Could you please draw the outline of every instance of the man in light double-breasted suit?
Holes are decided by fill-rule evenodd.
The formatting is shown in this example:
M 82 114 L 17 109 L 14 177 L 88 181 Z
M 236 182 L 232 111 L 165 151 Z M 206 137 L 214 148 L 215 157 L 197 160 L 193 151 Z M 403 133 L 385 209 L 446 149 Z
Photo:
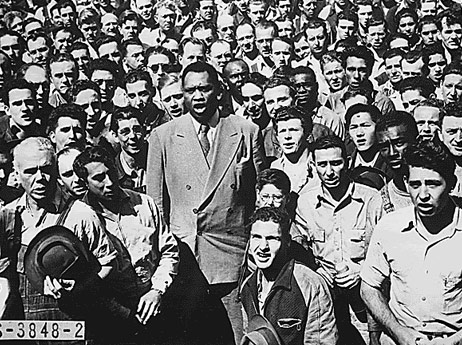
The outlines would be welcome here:
M 242 331 L 242 322 L 239 306 L 236 301 L 238 274 L 243 258 L 248 236 L 245 226 L 254 208 L 256 174 L 266 167 L 261 137 L 257 126 L 251 122 L 234 115 L 221 118 L 218 108 L 218 99 L 221 93 L 217 73 L 213 67 L 203 62 L 197 62 L 185 67 L 182 79 L 185 104 L 189 113 L 157 128 L 150 137 L 147 174 L 148 178 L 147 184 L 148 194 L 152 196 L 163 211 L 165 218 L 169 223 L 172 232 L 189 245 L 209 283 L 211 292 L 221 297 L 228 312 L 236 340 L 241 338 Z

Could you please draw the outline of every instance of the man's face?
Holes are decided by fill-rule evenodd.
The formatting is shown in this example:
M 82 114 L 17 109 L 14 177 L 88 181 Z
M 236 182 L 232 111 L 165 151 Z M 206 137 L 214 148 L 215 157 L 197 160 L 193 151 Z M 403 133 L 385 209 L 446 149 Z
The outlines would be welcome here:
M 174 27 L 176 19 L 176 13 L 170 9 L 166 7 L 160 7 L 156 15 L 160 30 L 166 33 L 170 32 Z
M 462 118 L 453 116 L 444 116 L 442 122 L 442 126 L 441 137 L 443 142 L 449 150 L 454 157 L 462 157 Z
M 121 54 L 118 48 L 118 46 L 116 42 L 108 42 L 108 43 L 101 45 L 98 49 L 98 53 L 100 58 L 105 58 L 116 63 L 116 64 L 120 65 L 121 59 L 122 59 Z
M 69 94 L 73 85 L 76 81 L 76 67 L 73 62 L 69 61 L 63 61 L 59 62 L 53 62 L 50 66 L 51 81 L 60 94 L 64 96 Z
M 48 97 L 50 88 L 50 84 L 48 79 L 46 73 L 45 69 L 37 66 L 30 66 L 25 73 L 24 78 L 29 83 L 33 84 L 36 90 L 36 97 L 38 107 L 43 107 L 48 101 Z
M 255 119 L 259 118 L 262 114 L 264 105 L 264 101 L 263 90 L 258 86 L 252 83 L 245 83 L 242 88 L 242 92 L 244 111 L 245 115 Z
M 108 36 L 115 37 L 119 35 L 117 23 L 118 22 L 117 17 L 113 14 L 109 13 L 104 15 L 101 18 L 101 29 L 102 33 Z
M 299 3 L 300 9 L 308 18 L 312 18 L 315 16 L 317 7 L 317 1 L 315 0 L 303 0 Z
M 278 141 L 282 149 L 284 155 L 287 156 L 293 155 L 301 152 L 305 148 L 306 140 L 306 136 L 300 119 L 290 119 L 283 121 L 277 121 L 277 135 Z
M 120 31 L 122 35 L 122 40 L 127 40 L 136 38 L 136 37 L 138 33 L 138 24 L 136 20 L 126 20 L 125 22 L 121 24 Z
M 213 115 L 217 111 L 218 103 L 218 95 L 219 91 L 216 86 L 211 81 L 208 72 L 191 72 L 193 71 L 187 73 L 184 79 L 183 88 L 186 108 L 197 121 L 201 123 L 206 123 Z
M 416 122 L 419 134 L 419 138 L 423 140 L 432 140 L 438 133 L 441 129 L 439 115 L 440 111 L 438 108 L 427 106 L 417 106 L 414 110 L 413 116 Z
M 339 61 L 333 61 L 324 65 L 323 72 L 325 78 L 332 92 L 338 91 L 344 87 L 346 83 L 346 78 L 344 69 Z
M 22 152 L 16 159 L 18 178 L 21 185 L 24 189 L 27 196 L 38 203 L 42 203 L 50 198 L 55 189 L 55 185 L 57 178 L 57 170 L 56 165 L 52 156 L 49 152 L 36 149 L 33 149 L 26 152 Z
M 420 167 L 409 166 L 409 175 L 407 179 L 405 178 L 407 189 L 417 212 L 421 218 L 431 217 L 439 214 L 449 201 L 449 197 L 450 187 L 439 173 L 433 170 Z
M 111 169 L 101 162 L 92 162 L 85 165 L 85 169 L 87 169 L 88 174 L 87 179 L 87 183 L 88 191 L 92 194 L 99 199 L 106 201 L 112 201 L 117 197 L 118 193 L 119 186 L 117 177 L 117 173 L 115 169 Z
M 428 77 L 437 84 L 441 81 L 443 73 L 443 71 L 447 64 L 445 57 L 441 54 L 440 53 L 436 53 L 436 54 L 429 56 L 428 68 L 429 72 Z
M 75 145 L 83 147 L 85 143 L 85 129 L 82 125 L 79 120 L 68 117 L 59 117 L 56 129 L 49 134 L 51 140 L 56 146 L 56 152 L 58 152 L 70 145 Z
M 296 55 L 300 60 L 304 58 L 309 55 L 310 49 L 310 47 L 304 35 L 302 35 L 302 36 L 298 41 L 294 42 L 294 51 Z
M 20 46 L 18 37 L 7 34 L 6 34 L 1 37 L 0 38 L 0 50 L 1 50 L 9 57 L 13 64 L 17 63 L 16 62 L 21 60 L 20 53 Z
M 271 268 L 277 257 L 283 247 L 283 242 L 282 233 L 279 224 L 270 221 L 266 222 L 258 221 L 252 225 L 250 233 L 249 252 L 253 258 L 257 267 L 262 270 L 267 270 Z
M 292 57 L 291 46 L 285 42 L 278 39 L 277 39 L 272 42 L 272 53 L 273 61 L 275 65 L 276 68 L 283 66 L 290 66 L 291 59 Z
M 90 62 L 90 58 L 89 53 L 87 49 L 79 49 L 77 50 L 73 50 L 72 53 L 71 53 L 77 63 L 79 70 L 85 73 L 89 70 L 88 69 Z
M 314 151 L 314 156 L 315 166 L 320 179 L 323 186 L 328 189 L 332 189 L 337 188 L 343 183 L 347 180 L 346 169 L 347 171 L 347 164 L 342 156 L 342 150 L 338 147 L 333 147 L 335 148 L 319 149 Z
M 210 63 L 218 70 L 216 71 L 222 72 L 224 67 L 228 61 L 229 61 L 233 58 L 233 54 L 230 46 L 231 45 L 218 42 L 219 43 L 215 43 L 211 46 L 210 53 Z
M 127 46 L 127 50 L 126 55 L 123 59 L 124 62 L 128 68 L 134 70 L 142 67 L 144 63 L 143 46 L 131 44 Z
M 151 0 L 135 0 L 137 11 L 140 17 L 141 17 L 143 21 L 147 21 L 151 19 L 153 14 L 153 4 Z
M 213 0 L 200 0 L 199 3 L 199 15 L 203 20 L 208 21 L 212 21 L 214 17 L 215 13 L 215 4 Z
M 184 114 L 185 112 L 184 98 L 183 93 L 180 82 L 178 82 L 164 87 L 160 92 L 161 100 L 163 104 L 165 109 L 170 116 L 174 117 L 178 117 Z
M 389 127 L 382 131 L 376 133 L 377 141 L 381 154 L 392 170 L 397 170 L 401 169 L 404 163 L 403 158 L 403 154 L 405 150 L 409 145 L 411 141 L 409 137 L 406 133 L 406 127 L 402 125 L 397 126 Z
M 422 76 L 422 70 L 424 66 L 423 60 L 424 59 L 420 58 L 418 60 L 412 63 L 411 63 L 404 59 L 401 61 L 402 67 L 403 78 L 416 77 Z
M 380 24 L 380 25 L 369 26 L 367 34 L 367 43 L 371 44 L 372 47 L 377 50 L 381 48 L 384 43 L 386 35 L 385 25 L 384 24 Z
M 215 39 L 213 35 L 212 29 L 200 29 L 196 31 L 191 35 L 203 41 L 207 47 L 208 49 L 214 41 Z
M 266 107 L 270 118 L 274 118 L 276 113 L 278 109 L 292 105 L 293 99 L 290 94 L 290 90 L 288 86 L 284 85 L 280 85 L 275 87 L 266 89 L 264 92 L 264 98 Z
M 300 73 L 294 75 L 292 79 L 293 85 L 296 91 L 295 99 L 297 104 L 302 106 L 315 104 L 317 102 L 318 92 L 316 81 L 312 79 L 310 75 L 305 73 Z
M 408 37 L 410 38 L 414 35 L 416 27 L 416 24 L 413 18 L 409 16 L 405 16 L 407 17 L 402 17 L 398 25 L 397 31 L 402 33 Z
M 237 42 L 239 46 L 243 51 L 245 53 L 249 53 L 253 51 L 255 47 L 255 38 L 252 27 L 248 24 L 244 24 L 244 25 L 238 27 L 236 31 L 236 36 Z
M 324 31 L 324 27 L 320 27 L 315 29 L 308 28 L 305 32 L 306 32 L 307 40 L 311 53 L 317 58 L 321 58 L 319 57 L 326 52 L 327 46 L 327 37 Z
M 219 37 L 224 40 L 231 44 L 235 42 L 236 39 L 235 34 L 235 30 L 234 19 L 232 16 L 228 15 L 221 15 L 217 20 L 217 26 Z
M 358 8 L 358 14 L 357 12 L 358 18 L 358 23 L 360 27 L 366 28 L 368 25 L 370 19 L 371 19 L 373 11 L 372 10 L 372 6 L 370 5 L 359 5 Z
M 462 40 L 462 26 L 458 23 L 450 25 L 447 24 L 447 18 L 443 18 L 441 24 L 442 22 L 442 29 L 440 33 L 443 44 L 448 50 L 456 50 L 460 48 Z
M 291 8 L 291 4 L 290 0 L 280 0 L 277 7 L 279 11 L 280 18 L 284 20 L 287 19 L 289 14 L 290 14 Z
M 27 127 L 31 125 L 35 122 L 36 116 L 35 112 L 36 108 L 36 101 L 32 93 L 29 89 L 21 89 L 15 88 L 8 92 L 9 99 L 7 112 L 8 114 L 16 125 L 21 128 Z
M 69 27 L 73 24 L 75 23 L 75 14 L 73 10 L 70 6 L 69 6 L 62 8 L 60 11 L 60 15 L 62 23 L 65 27 Z
M 43 27 L 41 23 L 36 21 L 32 21 L 26 25 L 24 29 L 25 35 L 26 38 L 30 36 L 34 33 L 43 30 Z
M 445 105 L 452 102 L 456 102 L 460 100 L 462 95 L 462 75 L 454 74 L 447 74 L 443 80 L 442 85 L 443 98 Z
M 294 29 L 292 23 L 288 18 L 287 20 L 281 21 L 279 21 L 276 23 L 278 27 L 278 37 L 285 37 L 289 39 L 292 39 L 294 34 Z
M 394 56 L 394 57 L 386 59 L 385 60 L 385 70 L 388 78 L 393 85 L 395 85 L 401 81 L 402 79 L 403 81 L 403 75 L 401 66 L 401 62 L 403 58 L 400 56 Z
M 371 117 L 369 113 L 361 112 L 354 115 L 351 119 L 349 127 L 349 132 L 352 139 L 358 151 L 365 151 L 374 145 L 376 141 L 375 134 L 375 124 Z
M 263 3 L 259 3 L 257 4 L 250 4 L 249 6 L 249 10 L 248 15 L 250 19 L 252 25 L 256 26 L 261 20 L 265 18 L 266 11 L 266 7 Z
M 154 54 L 150 55 L 147 62 L 147 66 L 151 75 L 153 82 L 153 86 L 157 87 L 159 79 L 165 72 L 170 64 L 169 60 L 167 56 L 163 54 Z
M 91 44 L 94 44 L 98 36 L 99 32 L 99 28 L 97 24 L 95 23 L 89 23 L 85 24 L 85 23 L 81 25 L 80 29 L 86 41 Z
M 242 87 L 249 76 L 249 71 L 248 66 L 244 63 L 239 61 L 239 62 L 232 63 L 227 66 L 224 71 L 224 76 L 232 93 L 236 93 L 241 94 Z
M 87 115 L 87 130 L 92 130 L 96 125 L 101 118 L 102 108 L 100 98 L 98 93 L 92 89 L 86 89 L 79 92 L 75 98 L 74 103 L 81 106 L 85 111 Z
M 139 80 L 132 83 L 126 83 L 126 90 L 130 105 L 135 108 L 140 110 L 144 110 L 149 103 L 150 105 L 153 95 L 153 91 L 149 90 L 148 83 L 144 80 Z
M 4 186 L 7 185 L 8 179 L 9 176 L 12 171 L 12 159 L 11 155 L 4 153 L 0 153 L 0 186 Z
M 190 64 L 191 64 L 198 61 L 205 61 L 205 55 L 202 46 L 200 45 L 189 42 L 184 47 L 183 55 L 181 59 L 181 64 L 182 62 L 183 69 Z
M 421 17 L 430 15 L 431 16 L 436 16 L 437 14 L 437 2 L 435 1 L 426 1 L 421 3 L 420 16 Z
M 59 177 L 63 185 L 68 192 L 72 195 L 78 198 L 82 197 L 85 193 L 87 189 L 83 180 L 78 177 L 73 169 L 73 163 L 77 156 L 81 153 L 77 150 L 73 149 L 67 154 L 60 155 L 58 161 L 58 165 Z
M 248 10 L 249 0 L 235 0 L 234 2 L 237 8 L 243 13 L 247 13 Z
M 33 63 L 36 63 L 40 65 L 45 66 L 48 60 L 50 50 L 46 43 L 46 41 L 44 37 L 39 37 L 35 40 L 28 40 L 27 42 L 27 46 L 29 54 L 31 57 Z
M 338 22 L 337 29 L 338 38 L 341 40 L 345 39 L 352 36 L 354 32 L 355 28 L 354 22 L 349 20 L 344 19 L 340 19 Z
M 412 114 L 416 106 L 423 100 L 425 100 L 425 97 L 421 95 L 421 94 L 420 90 L 416 89 L 408 89 L 401 94 L 401 97 L 404 109 L 408 112 Z
M 258 28 L 255 31 L 256 36 L 255 41 L 256 42 L 256 46 L 261 55 L 264 57 L 270 58 L 271 56 L 271 47 L 274 37 L 274 35 L 273 28 L 262 29 Z
M 104 70 L 94 70 L 91 76 L 91 81 L 95 82 L 99 86 L 100 90 L 101 102 L 103 103 L 110 102 L 114 95 L 116 85 L 115 84 L 115 79 L 111 72 Z
M 284 195 L 283 191 L 272 184 L 265 184 L 261 190 L 257 190 L 256 206 L 257 208 L 268 207 L 273 207 L 281 209 L 285 209 L 284 208 L 287 202 L 287 196 Z
M 424 24 L 422 27 L 421 32 L 421 37 L 424 44 L 425 45 L 430 45 L 434 44 L 439 40 L 438 37 L 438 30 L 436 24 L 432 23 L 428 24 Z
M 179 52 L 179 44 L 176 40 L 171 38 L 168 38 L 164 40 L 164 42 L 160 45 L 163 47 L 167 49 L 173 53 L 176 58 L 178 58 Z
M 346 73 L 347 83 L 353 88 L 358 88 L 369 78 L 366 62 L 364 59 L 353 56 L 349 56 L 346 61 Z
M 68 52 L 73 42 L 71 33 L 66 31 L 60 31 L 58 32 L 57 32 L 54 40 L 54 44 L 57 51 L 61 53 L 65 53 Z
M 121 145 L 121 149 L 125 152 L 130 156 L 134 156 L 141 152 L 143 145 L 143 139 L 144 137 L 143 128 L 137 118 L 131 118 L 129 119 L 118 120 L 118 124 L 117 137 Z

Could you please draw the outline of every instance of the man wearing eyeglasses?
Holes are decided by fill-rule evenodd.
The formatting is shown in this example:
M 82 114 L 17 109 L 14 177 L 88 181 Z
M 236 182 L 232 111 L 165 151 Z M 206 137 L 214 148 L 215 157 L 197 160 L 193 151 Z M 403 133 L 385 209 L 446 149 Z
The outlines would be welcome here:
M 185 67 L 182 77 L 182 83 L 187 113 L 155 129 L 149 140 L 150 149 L 148 156 L 147 191 L 163 211 L 173 233 L 188 245 L 194 253 L 200 267 L 210 285 L 210 291 L 213 296 L 222 300 L 228 313 L 237 345 L 242 335 L 242 316 L 237 297 L 239 270 L 243 259 L 248 236 L 246 225 L 254 207 L 256 174 L 266 167 L 261 138 L 258 127 L 250 121 L 234 115 L 223 117 L 219 107 L 221 92 L 217 71 L 209 64 L 202 62 L 195 62 Z

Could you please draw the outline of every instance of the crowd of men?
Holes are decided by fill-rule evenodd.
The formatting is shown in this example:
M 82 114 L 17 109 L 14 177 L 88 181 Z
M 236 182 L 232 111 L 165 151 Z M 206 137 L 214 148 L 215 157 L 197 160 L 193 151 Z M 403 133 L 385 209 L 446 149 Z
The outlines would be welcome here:
M 462 344 L 462 145 L 462 4 L 456 0 L 79 0 L 0 0 L 0 320 L 86 320 L 86 340 L 75 340 L 75 344 L 294 345 L 451 345 Z

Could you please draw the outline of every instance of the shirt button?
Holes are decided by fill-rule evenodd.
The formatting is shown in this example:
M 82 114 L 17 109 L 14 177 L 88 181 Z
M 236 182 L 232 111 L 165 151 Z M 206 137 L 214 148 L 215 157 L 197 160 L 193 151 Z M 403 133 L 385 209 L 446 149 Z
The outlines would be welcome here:
M 199 209 L 195 208 L 191 211 L 195 214 L 199 213 L 198 212 L 198 210 Z
M 426 301 L 426 297 L 425 296 L 421 298 L 423 300 L 421 301 Z
M 236 189 L 236 185 L 235 184 L 231 184 L 230 188 L 231 186 L 231 189 L 235 190 Z
M 202 231 L 200 230 L 198 230 L 197 233 L 198 236 L 201 236 L 202 235 Z
M 189 190 L 191 189 L 191 186 L 190 185 L 186 185 L 186 189 Z
M 425 322 L 421 324 L 423 325 L 421 326 L 426 327 L 427 324 Z

